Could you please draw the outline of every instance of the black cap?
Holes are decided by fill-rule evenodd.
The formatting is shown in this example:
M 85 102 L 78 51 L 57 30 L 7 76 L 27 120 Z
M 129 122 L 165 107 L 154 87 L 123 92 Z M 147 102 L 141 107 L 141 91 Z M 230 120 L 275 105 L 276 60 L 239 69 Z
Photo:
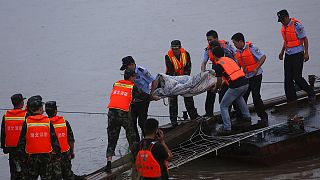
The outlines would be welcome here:
M 22 94 L 18 93 L 20 94 L 15 94 L 11 96 L 11 101 L 13 105 L 18 105 L 25 99 L 27 99 L 23 97 Z
M 136 75 L 135 71 L 130 69 L 126 69 L 124 72 L 124 79 L 127 80 L 131 77 Z
M 210 48 L 221 47 L 220 43 L 218 42 L 220 41 L 214 40 L 209 43 Z
M 28 106 L 29 109 L 33 112 L 37 111 L 40 107 L 42 107 L 44 103 L 40 100 L 36 99 L 38 100 L 35 100 L 31 101 L 29 105 Z
M 180 40 L 173 40 L 171 43 L 171 48 L 181 48 L 181 44 Z
M 278 22 L 281 22 L 285 17 L 289 17 L 289 14 L 287 10 L 285 9 L 282 10 L 278 12 L 277 13 L 278 18 Z
M 120 69 L 120 70 L 124 70 L 128 68 L 126 67 L 130 64 L 135 63 L 135 62 L 132 56 L 127 56 L 123 58 L 122 59 L 122 65 Z
M 36 100 L 42 101 L 42 97 L 40 95 L 36 95 L 31 97 L 27 100 L 27 109 L 30 105 L 30 103 Z
M 57 109 L 56 101 L 49 101 L 45 103 L 45 109 Z

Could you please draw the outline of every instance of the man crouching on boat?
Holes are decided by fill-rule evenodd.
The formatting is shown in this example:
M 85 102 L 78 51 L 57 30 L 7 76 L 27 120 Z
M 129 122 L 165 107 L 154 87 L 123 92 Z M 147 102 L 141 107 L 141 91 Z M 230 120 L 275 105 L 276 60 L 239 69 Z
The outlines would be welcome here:
M 136 141 L 136 137 L 137 135 L 134 129 L 133 123 L 131 119 L 130 111 L 131 102 L 132 104 L 134 98 L 138 98 L 142 100 L 157 100 L 161 99 L 157 96 L 153 96 L 143 92 L 134 85 L 134 78 L 136 74 L 133 69 L 126 69 L 124 73 L 124 80 L 120 80 L 114 83 L 109 102 L 108 109 L 109 107 L 108 116 L 108 125 L 107 129 L 108 141 L 107 153 L 106 151 L 107 163 L 106 170 L 109 174 L 111 171 L 111 163 L 119 136 L 120 131 L 122 126 L 126 132 L 126 136 L 129 143 L 129 148 L 131 149 Z
M 217 82 L 213 89 L 213 92 L 217 92 L 221 87 L 222 82 L 222 78 L 224 79 L 224 83 L 228 83 L 229 87 L 222 99 L 220 105 L 220 110 L 223 121 L 223 127 L 218 130 L 217 133 L 219 135 L 226 135 L 231 133 L 231 122 L 229 113 L 228 109 L 234 100 L 238 105 L 243 117 L 243 120 L 251 119 L 249 111 L 246 103 L 243 98 L 244 93 L 248 90 L 248 81 L 245 77 L 244 73 L 233 59 L 224 56 L 224 50 L 220 47 L 211 48 L 217 65 L 214 68 L 217 78 Z
M 136 169 L 138 173 L 138 179 L 150 179 L 148 178 L 165 180 L 168 179 L 168 168 L 167 161 L 171 161 L 173 157 L 171 152 L 166 144 L 164 140 L 164 135 L 162 131 L 158 128 L 159 122 L 155 119 L 149 118 L 145 123 L 144 130 L 146 135 L 144 139 L 140 141 L 134 152 L 134 157 L 136 157 L 135 161 Z

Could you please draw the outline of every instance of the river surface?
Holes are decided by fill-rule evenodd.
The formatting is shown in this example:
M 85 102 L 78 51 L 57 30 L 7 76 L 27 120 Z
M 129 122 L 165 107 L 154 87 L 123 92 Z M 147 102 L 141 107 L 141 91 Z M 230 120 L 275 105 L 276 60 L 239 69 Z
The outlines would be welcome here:
M 192 74 L 199 73 L 204 49 L 207 43 L 205 35 L 208 30 L 215 29 L 219 34 L 220 39 L 225 39 L 230 41 L 230 37 L 237 32 L 242 32 L 248 41 L 255 43 L 267 55 L 267 60 L 263 66 L 264 72 L 263 82 L 283 82 L 283 62 L 278 60 L 278 54 L 282 45 L 280 30 L 281 26 L 277 21 L 276 12 L 284 8 L 288 9 L 290 15 L 302 21 L 305 26 L 310 45 L 309 51 L 310 61 L 305 64 L 303 75 L 314 74 L 319 75 L 320 63 L 320 25 L 320 0 L 301 1 L 295 0 L 262 0 L 258 1 L 246 0 L 237 0 L 169 1 L 143 0 L 137 1 L 132 0 L 114 1 L 92 0 L 56 0 L 52 1 L 36 0 L 0 0 L 0 85 L 0 109 L 11 108 L 10 96 L 15 93 L 22 93 L 27 97 L 38 94 L 42 95 L 44 101 L 57 100 L 60 111 L 77 112 L 105 112 L 113 82 L 122 78 L 120 69 L 122 56 L 132 55 L 136 59 L 136 63 L 145 67 L 154 75 L 165 71 L 164 56 L 170 46 L 171 39 L 180 39 L 184 48 L 190 52 L 192 60 Z M 286 179 L 299 178 L 316 179 L 320 177 L 319 157 L 315 156 L 305 159 L 294 160 L 271 167 L 261 167 L 226 161 L 214 158 L 209 158 L 197 160 L 173 171 L 172 176 L 177 179 L 212 179 L 216 178 L 227 179 Z M 90 173 L 105 164 L 106 136 L 106 124 L 107 120 L 105 115 L 98 115 L 67 113 L 62 113 L 71 124 L 76 138 L 75 151 L 76 157 L 73 161 L 73 170 L 78 174 Z M 283 83 L 263 83 L 261 92 L 264 99 L 284 94 Z M 168 107 L 161 101 L 151 103 L 149 111 L 150 115 L 168 115 Z M 0 152 L 0 179 L 9 179 L 8 156 Z M 205 93 L 194 97 L 199 114 L 204 114 Z M 125 153 L 127 144 L 122 131 L 117 150 L 117 157 Z M 180 97 L 179 104 L 179 115 L 185 109 Z M 161 124 L 169 123 L 167 118 L 159 119 Z M 219 105 L 215 104 L 215 110 L 219 110 Z

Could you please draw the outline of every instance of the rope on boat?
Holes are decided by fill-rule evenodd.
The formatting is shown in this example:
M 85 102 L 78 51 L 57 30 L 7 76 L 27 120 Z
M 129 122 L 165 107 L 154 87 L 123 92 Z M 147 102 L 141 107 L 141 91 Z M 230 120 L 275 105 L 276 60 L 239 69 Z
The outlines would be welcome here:
M 240 141 L 254 136 L 265 132 L 276 127 L 282 126 L 288 123 L 285 122 L 259 129 L 233 135 L 225 136 L 216 136 L 208 135 L 203 131 L 202 124 L 202 120 L 197 129 L 194 133 L 190 138 L 190 139 L 182 143 L 177 147 L 172 150 L 173 156 L 173 160 L 169 164 L 169 169 L 176 168 L 186 163 L 203 156 L 212 152 L 218 152 L 218 150 L 225 147 L 235 143 L 240 143 Z

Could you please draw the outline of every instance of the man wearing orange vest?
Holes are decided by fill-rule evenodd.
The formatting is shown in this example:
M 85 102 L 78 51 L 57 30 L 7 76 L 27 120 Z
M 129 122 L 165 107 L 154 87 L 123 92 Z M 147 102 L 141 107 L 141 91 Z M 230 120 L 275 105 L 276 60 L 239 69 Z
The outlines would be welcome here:
M 166 144 L 164 140 L 164 135 L 162 131 L 158 128 L 159 122 L 155 119 L 147 119 L 144 127 L 146 135 L 144 139 L 140 141 L 134 152 L 135 162 L 135 166 L 139 176 L 138 180 L 139 179 L 148 179 L 148 178 L 165 180 L 169 178 L 168 171 L 167 161 L 171 161 L 173 157 L 171 152 Z
M 9 163 L 11 178 L 11 180 L 14 180 L 21 179 L 21 165 L 19 161 L 18 162 L 17 149 L 18 142 L 22 127 L 23 122 L 24 123 L 26 115 L 26 110 L 23 110 L 24 103 L 24 99 L 26 99 L 21 95 L 23 94 L 15 94 L 11 97 L 11 101 L 12 103 L 14 108 L 11 110 L 7 110 L 4 116 L 3 117 L 1 127 L 1 147 L 3 150 L 4 154 L 8 154 L 9 152 Z
M 231 122 L 229 112 L 229 107 L 234 100 L 238 105 L 240 109 L 244 120 L 251 120 L 251 119 L 247 105 L 243 98 L 243 96 L 246 92 L 248 88 L 248 81 L 246 77 L 245 79 L 245 74 L 242 69 L 238 66 L 236 62 L 230 58 L 224 56 L 224 50 L 220 47 L 216 47 L 212 49 L 212 53 L 214 54 L 216 63 L 217 64 L 214 68 L 217 78 L 217 82 L 213 88 L 213 92 L 217 92 L 221 87 L 222 81 L 222 77 L 227 85 L 228 83 L 229 88 L 224 95 L 220 104 L 220 110 L 223 121 L 223 126 L 217 131 L 218 135 L 226 135 L 231 133 Z
M 309 97 L 309 100 L 312 104 L 315 100 L 315 93 L 314 91 L 302 76 L 303 64 L 309 60 L 308 48 L 309 44 L 308 43 L 308 39 L 305 33 L 304 26 L 299 21 L 294 18 L 290 18 L 288 11 L 284 9 L 277 13 L 278 18 L 278 22 L 282 22 L 282 27 L 281 31 L 284 43 L 283 44 L 279 57 L 280 60 L 283 60 L 283 56 L 285 51 L 284 65 L 285 77 L 285 92 L 288 103 L 289 102 L 297 100 L 296 91 L 294 87 L 294 82 L 302 89 L 307 92 Z
M 263 125 L 268 125 L 268 114 L 266 113 L 264 104 L 261 98 L 260 92 L 262 79 L 262 75 L 263 71 L 261 67 L 266 59 L 266 55 L 258 48 L 250 42 L 245 42 L 244 34 L 240 33 L 236 33 L 231 38 L 234 44 L 237 49 L 236 57 L 239 64 L 245 73 L 249 81 L 249 87 L 247 91 L 244 95 L 245 102 L 247 102 L 249 96 L 251 91 L 255 110 L 257 114 L 262 120 L 257 121 Z
M 20 161 L 24 163 L 26 168 L 22 169 L 23 179 L 30 180 L 34 180 L 38 179 L 39 174 L 42 179 L 52 179 L 52 171 L 56 171 L 56 169 L 52 169 L 52 165 L 51 167 L 50 164 L 52 160 L 60 159 L 60 147 L 58 139 L 57 139 L 54 127 L 50 121 L 48 117 L 43 115 L 43 103 L 39 100 L 35 100 L 30 102 L 28 108 L 32 113 L 34 115 L 28 116 L 22 127 L 21 134 L 19 140 L 18 147 L 19 157 Z M 60 180 L 61 178 L 55 178 Z
M 201 71 L 205 71 L 206 70 L 206 66 L 209 60 L 212 64 L 212 70 L 215 65 L 214 57 L 210 49 L 211 48 L 210 45 L 211 42 L 216 41 L 220 44 L 218 45 L 223 48 L 225 53 L 225 56 L 230 58 L 234 59 L 235 50 L 231 45 L 230 43 L 224 40 L 219 40 L 217 31 L 211 30 L 206 33 L 206 36 L 208 44 L 204 51 L 203 60 L 201 64 Z M 210 90 L 206 92 L 208 93 L 207 94 L 205 102 L 205 112 L 206 112 L 204 116 L 212 117 L 213 116 L 214 106 L 216 95 L 216 93 L 214 93 Z M 220 94 L 220 90 L 219 92 L 219 100 L 220 102 L 224 94 Z
M 61 160 L 53 162 L 52 164 L 56 169 L 56 167 L 61 169 L 60 174 L 55 174 L 56 172 L 52 175 L 53 178 L 62 176 L 63 179 L 70 180 L 74 179 L 74 174 L 72 170 L 72 166 L 71 161 L 74 157 L 74 141 L 75 143 L 73 132 L 69 122 L 66 120 L 61 116 L 57 116 L 57 108 L 56 101 L 49 101 L 45 103 L 45 111 L 54 127 L 60 146 L 61 150 Z
M 137 139 L 136 137 L 137 135 L 134 129 L 134 126 L 132 121 L 130 112 L 131 110 L 131 104 L 134 98 L 138 98 L 142 100 L 157 100 L 161 99 L 157 96 L 153 96 L 144 92 L 136 87 L 134 84 L 134 80 L 136 73 L 131 69 L 126 69 L 124 72 L 124 80 L 120 80 L 113 84 L 113 88 L 111 92 L 110 100 L 108 106 L 109 109 L 108 114 L 108 125 L 107 129 L 108 141 L 108 145 L 106 154 L 107 160 L 106 172 L 111 172 L 111 165 L 112 157 L 114 154 L 118 139 L 121 128 L 122 126 L 126 132 L 126 136 L 128 141 L 130 150 L 132 150 L 133 146 Z
M 171 47 L 167 54 L 165 55 L 166 73 L 167 75 L 174 76 L 190 75 L 191 71 L 191 60 L 190 55 L 185 49 L 181 47 L 181 42 L 178 40 L 173 40 L 171 43 Z M 175 127 L 179 124 L 177 123 L 178 109 L 178 101 L 177 96 L 172 96 L 174 97 L 169 97 L 169 108 L 170 120 L 173 127 Z M 193 97 L 184 97 L 184 100 L 185 106 L 189 115 L 191 119 L 195 119 L 199 116 L 195 107 Z

